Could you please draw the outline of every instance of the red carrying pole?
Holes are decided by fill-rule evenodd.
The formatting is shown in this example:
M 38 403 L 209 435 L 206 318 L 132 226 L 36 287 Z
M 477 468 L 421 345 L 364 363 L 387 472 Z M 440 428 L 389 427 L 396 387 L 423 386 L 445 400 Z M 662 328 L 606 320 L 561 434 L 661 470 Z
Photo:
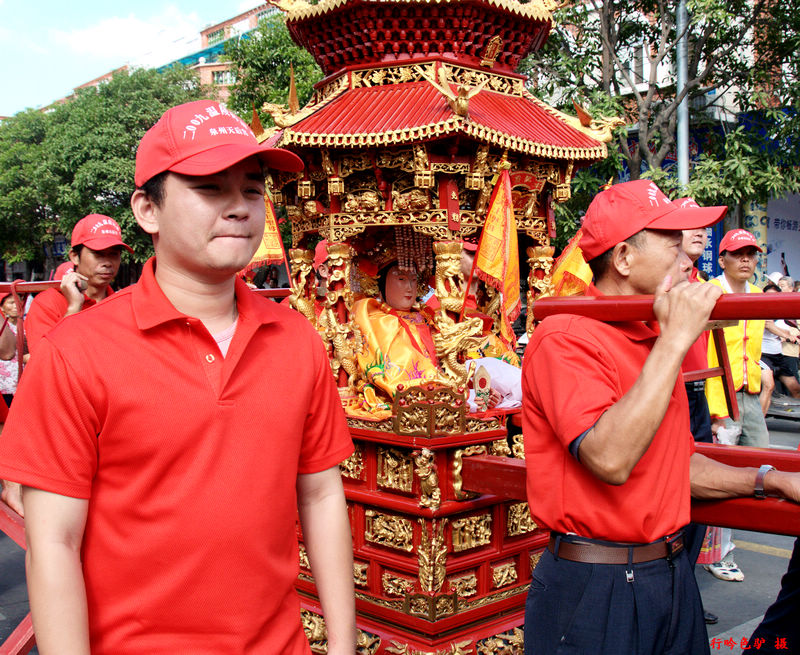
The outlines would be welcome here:
M 631 295 L 629 296 L 615 296 L 593 297 L 579 296 L 544 298 L 535 301 L 533 311 L 535 320 L 539 321 L 551 315 L 567 313 L 585 316 L 602 321 L 616 321 L 654 320 L 653 305 L 653 295 Z M 726 320 L 759 319 L 766 320 L 786 318 L 793 319 L 800 317 L 800 293 L 776 293 L 766 294 L 757 293 L 753 294 L 725 294 L 719 298 L 710 316 L 710 320 Z

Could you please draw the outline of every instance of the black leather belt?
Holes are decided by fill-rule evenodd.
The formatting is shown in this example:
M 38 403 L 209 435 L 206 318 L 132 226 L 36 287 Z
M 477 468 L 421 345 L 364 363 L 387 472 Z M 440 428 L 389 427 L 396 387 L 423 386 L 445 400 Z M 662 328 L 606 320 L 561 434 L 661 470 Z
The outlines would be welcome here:
M 680 531 L 661 540 L 646 544 L 630 544 L 607 542 L 586 541 L 578 537 L 565 535 L 558 533 L 551 533 L 548 548 L 555 557 L 572 561 L 595 564 L 617 564 L 640 563 L 663 559 L 672 560 L 684 547 L 683 531 Z

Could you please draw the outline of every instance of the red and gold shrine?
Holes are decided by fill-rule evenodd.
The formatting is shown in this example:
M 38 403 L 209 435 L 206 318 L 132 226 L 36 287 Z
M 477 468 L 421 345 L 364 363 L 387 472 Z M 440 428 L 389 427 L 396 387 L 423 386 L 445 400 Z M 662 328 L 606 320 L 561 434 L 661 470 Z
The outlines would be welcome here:
M 477 243 L 487 218 L 495 182 L 508 170 L 516 226 L 526 260 L 528 301 L 548 290 L 552 263 L 553 203 L 568 200 L 574 170 L 605 157 L 614 121 L 580 119 L 560 113 L 531 95 L 516 68 L 523 57 L 543 46 L 552 25 L 552 0 L 325 0 L 313 6 L 297 0 L 275 1 L 286 13 L 291 37 L 312 54 L 326 74 L 306 108 L 265 106 L 278 126 L 261 137 L 300 154 L 307 166 L 300 175 L 281 174 L 269 181 L 274 202 L 284 207 L 292 223 L 292 305 L 314 324 L 326 343 L 357 449 L 341 466 L 353 531 L 360 654 L 521 654 L 525 593 L 547 535 L 532 521 L 527 504 L 461 491 L 462 459 L 480 453 L 522 456 L 521 434 L 509 436 L 505 423 L 510 410 L 479 411 L 468 389 L 475 372 L 470 361 L 499 360 L 512 377 L 517 360 L 511 339 L 501 337 L 504 291 L 477 279 L 467 288 L 462 244 Z M 301 536 L 299 588 L 303 598 L 303 620 L 313 652 L 326 652 L 326 633 Z M 407 307 L 390 306 L 384 286 L 390 274 L 415 287 L 420 300 Z M 498 379 L 489 365 L 479 367 L 484 379 Z

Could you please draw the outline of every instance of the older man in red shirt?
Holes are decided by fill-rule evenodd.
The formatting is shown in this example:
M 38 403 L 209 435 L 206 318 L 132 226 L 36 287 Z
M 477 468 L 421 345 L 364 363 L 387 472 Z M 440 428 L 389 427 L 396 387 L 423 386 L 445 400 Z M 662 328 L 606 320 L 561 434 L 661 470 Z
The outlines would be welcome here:
M 721 290 L 713 285 L 688 283 L 691 262 L 683 250 L 681 230 L 705 227 L 722 218 L 725 208 L 684 207 L 669 200 L 652 182 L 641 180 L 614 186 L 595 197 L 586 214 L 580 247 L 595 276 L 590 296 L 653 294 L 656 322 L 601 320 L 563 314 L 545 319 L 533 334 L 523 365 L 523 421 L 529 506 L 536 521 L 552 530 L 549 544 L 534 572 L 526 608 L 525 655 L 560 652 L 601 654 L 708 653 L 708 641 L 693 567 L 684 548 L 682 529 L 690 520 L 690 497 L 723 498 L 767 491 L 800 501 L 800 476 L 771 470 L 727 467 L 695 453 L 685 389 L 680 374 L 683 357 L 702 331 Z

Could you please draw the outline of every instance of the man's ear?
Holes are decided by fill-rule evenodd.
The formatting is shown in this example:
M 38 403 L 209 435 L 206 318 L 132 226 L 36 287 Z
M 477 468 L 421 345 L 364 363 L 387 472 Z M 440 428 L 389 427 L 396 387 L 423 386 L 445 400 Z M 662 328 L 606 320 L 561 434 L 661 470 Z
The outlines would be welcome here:
M 71 250 L 68 253 L 68 258 L 72 264 L 76 266 L 78 265 L 80 261 L 80 257 L 78 253 L 73 249 L 69 249 Z
M 622 241 L 614 246 L 611 257 L 610 267 L 619 275 L 626 278 L 629 277 L 633 262 L 633 259 L 636 255 L 636 248 L 626 241 Z
M 720 254 L 718 257 L 718 261 L 719 265 L 722 270 L 725 270 L 725 262 L 724 257 Z
M 131 207 L 135 218 L 139 226 L 147 233 L 153 235 L 158 234 L 159 229 L 158 218 L 158 207 L 149 196 L 141 189 L 136 189 L 131 197 Z

